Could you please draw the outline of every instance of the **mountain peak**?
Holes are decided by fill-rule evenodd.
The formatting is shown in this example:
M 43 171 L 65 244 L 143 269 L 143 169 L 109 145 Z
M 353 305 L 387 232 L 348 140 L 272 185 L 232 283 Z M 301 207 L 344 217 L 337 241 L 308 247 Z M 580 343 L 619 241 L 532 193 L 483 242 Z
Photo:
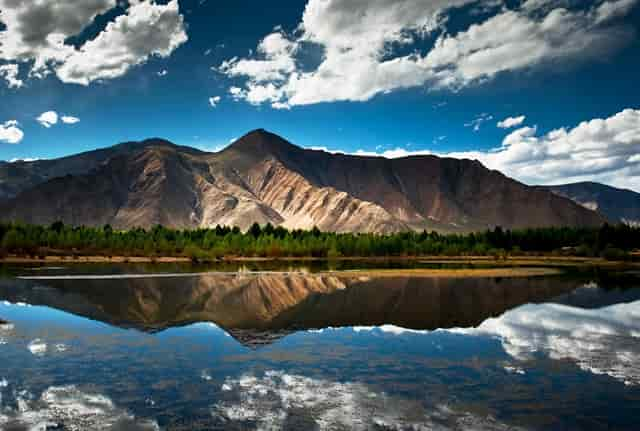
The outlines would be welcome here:
M 166 139 L 157 137 L 153 137 L 138 141 L 124 142 L 111 148 L 115 149 L 118 153 L 125 152 L 135 152 L 152 148 L 164 148 L 190 154 L 200 154 L 204 151 L 191 147 L 178 145 Z
M 258 129 L 251 130 L 251 131 L 246 134 L 248 135 L 265 135 L 272 134 L 263 128 L 256 128 Z
M 293 152 L 300 151 L 300 148 L 292 144 L 280 136 L 261 128 L 251 131 L 231 144 L 228 149 L 244 152 L 250 152 L 255 154 L 266 153 L 264 154 L 280 155 Z

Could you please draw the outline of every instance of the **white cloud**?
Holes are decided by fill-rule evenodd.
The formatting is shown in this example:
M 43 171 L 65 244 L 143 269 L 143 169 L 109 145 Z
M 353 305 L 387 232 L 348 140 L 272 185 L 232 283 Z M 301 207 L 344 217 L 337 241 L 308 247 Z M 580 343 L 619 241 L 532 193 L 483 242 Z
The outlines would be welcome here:
M 30 1 L 0 0 L 1 21 L 6 25 L 6 29 L 0 33 L 0 58 L 11 61 L 25 62 L 34 61 L 31 71 L 31 75 L 42 76 L 48 73 L 50 64 L 61 62 L 75 49 L 64 43 L 66 38 L 79 34 L 98 15 L 106 12 L 116 6 L 116 0 L 68 0 L 63 2 L 44 0 L 36 2 Z
M 469 29 L 454 36 L 443 35 L 439 37 L 433 49 L 421 60 L 422 64 L 436 73 L 435 86 L 442 88 L 458 88 L 495 77 L 498 73 L 519 70 L 545 63 L 571 58 L 597 57 L 621 42 L 628 36 L 620 27 L 606 25 L 598 20 L 593 10 L 579 11 L 570 11 L 560 6 L 549 11 L 538 11 L 506 10 L 482 23 L 473 25 Z M 537 12 L 544 13 L 540 19 L 535 17 Z
M 478 132 L 480 129 L 483 123 L 490 121 L 494 118 L 493 117 L 492 115 L 486 113 L 482 113 L 475 118 L 471 121 L 463 125 L 466 127 L 472 127 L 474 132 Z
M 165 69 L 164 69 L 162 70 L 161 70 L 157 72 L 157 76 L 162 77 L 166 76 L 168 73 L 169 72 Z
M 80 120 L 80 119 L 76 117 L 72 116 L 65 115 L 61 116 L 61 121 L 66 124 L 75 124 L 81 121 Z
M 47 128 L 50 128 L 55 125 L 60 121 L 65 124 L 75 124 L 81 121 L 76 117 L 68 115 L 60 115 L 60 117 L 56 111 L 48 111 L 41 114 L 36 120 L 43 126 Z
M 519 126 L 525 121 L 526 117 L 526 116 L 522 115 L 521 116 L 515 117 L 509 117 L 497 123 L 497 127 L 500 128 L 506 129 L 514 127 Z
M 6 64 L 4 65 L 0 65 L 0 77 L 6 81 L 8 88 L 19 88 L 23 87 L 24 83 L 21 79 L 18 78 L 19 72 L 19 68 L 18 64 Z
M 630 188 L 640 189 L 640 162 L 632 157 L 640 153 L 640 110 L 626 109 L 608 118 L 585 121 L 571 129 L 559 128 L 539 137 L 536 128 L 525 127 L 515 130 L 504 139 L 501 147 L 492 152 L 478 153 L 478 159 L 491 168 L 496 169 L 528 183 L 539 184 L 593 180 Z
M 0 0 L 1 21 L 7 26 L 0 34 L 0 59 L 30 65 L 29 77 L 40 78 L 54 72 L 62 82 L 86 85 L 96 80 L 111 79 L 124 75 L 131 67 L 145 62 L 152 56 L 166 57 L 187 40 L 183 19 L 179 11 L 178 0 L 172 0 L 166 4 L 156 4 L 155 0 L 143 1 L 131 1 L 126 13 L 117 17 L 92 39 L 77 47 L 65 43 L 68 38 L 78 35 L 93 22 L 95 17 L 112 9 L 117 5 L 116 0 L 68 0 L 63 2 L 44 0 L 35 3 L 12 0 Z
M 251 76 L 253 80 L 257 82 L 276 81 L 282 81 L 290 74 L 296 70 L 296 66 L 293 56 L 297 47 L 297 43 L 289 41 L 282 33 L 279 32 L 270 34 L 263 39 L 258 46 L 257 52 L 264 56 L 264 60 L 240 59 L 235 57 L 222 63 L 219 69 L 219 71 L 233 77 L 238 76 Z
M 529 2 L 515 9 L 495 8 L 497 14 L 454 35 L 445 31 L 447 10 L 472 2 L 469 0 L 383 0 L 363 1 L 341 0 L 309 0 L 296 33 L 290 36 L 278 31 L 269 35 L 259 43 L 256 56 L 226 60 L 218 70 L 233 78 L 244 77 L 246 81 L 241 91 L 234 89 L 234 96 L 254 104 L 268 103 L 277 108 L 335 101 L 366 101 L 381 93 L 424 85 L 431 89 L 456 89 L 488 80 L 502 72 L 523 70 L 537 65 L 563 60 L 595 57 L 632 38 L 627 28 L 616 23 L 614 17 L 624 16 L 638 0 L 603 1 L 586 10 L 566 9 L 555 3 L 555 7 L 549 7 L 549 2 Z M 320 65 L 305 69 L 301 64 L 304 52 L 310 49 L 322 51 Z M 415 44 L 426 36 L 432 36 L 436 30 L 442 30 L 433 46 L 424 52 Z M 396 47 L 404 47 L 404 53 L 397 55 Z
M 219 96 L 211 96 L 213 97 L 209 97 L 208 102 L 209 100 L 209 105 L 214 108 L 217 107 L 217 106 L 221 100 L 221 97 Z
M 19 125 L 17 121 L 13 120 L 9 120 L 3 124 L 0 124 L 0 142 L 3 142 L 11 144 L 16 144 L 22 141 L 24 137 L 24 132 L 18 127 Z
M 37 116 L 37 121 L 43 126 L 47 128 L 49 128 L 58 123 L 58 114 L 54 111 L 49 111 L 42 113 L 38 118 Z
M 468 151 L 445 153 L 435 153 L 429 149 L 413 151 L 397 148 L 382 152 L 358 150 L 353 154 L 394 158 L 432 154 L 442 157 L 478 160 L 491 169 L 495 169 L 528 184 L 555 184 L 582 181 L 595 181 L 640 191 L 640 110 L 626 109 L 605 119 L 594 119 L 582 122 L 574 128 L 560 128 L 539 136 L 537 127 L 523 127 L 515 130 L 505 137 L 500 147 L 487 151 Z
M 167 57 L 179 46 L 187 41 L 183 18 L 179 11 L 178 0 L 172 0 L 164 6 L 150 2 L 134 3 L 126 14 L 118 17 L 111 23 L 94 39 L 84 44 L 79 50 L 75 50 L 56 70 L 57 75 L 63 82 L 87 85 L 95 80 L 116 78 L 122 76 L 133 66 L 146 62 L 150 56 Z
M 599 24 L 605 22 L 619 18 L 629 13 L 632 8 L 637 4 L 637 0 L 617 0 L 615 1 L 608 1 L 603 3 L 597 8 L 596 13 L 596 20 Z

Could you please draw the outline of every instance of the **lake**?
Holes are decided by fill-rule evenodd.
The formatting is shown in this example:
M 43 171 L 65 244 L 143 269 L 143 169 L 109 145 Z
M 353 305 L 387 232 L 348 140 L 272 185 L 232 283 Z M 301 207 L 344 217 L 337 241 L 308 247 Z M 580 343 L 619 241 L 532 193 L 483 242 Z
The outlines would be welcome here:
M 508 278 L 479 278 L 371 277 L 364 273 L 325 273 L 292 263 L 284 268 L 265 263 L 223 268 L 222 272 L 202 273 L 203 268 L 143 265 L 72 265 L 65 267 L 3 267 L 0 272 L 0 429 L 7 430 L 281 430 L 510 430 L 637 429 L 640 409 L 640 279 L 637 274 L 583 270 L 555 276 Z

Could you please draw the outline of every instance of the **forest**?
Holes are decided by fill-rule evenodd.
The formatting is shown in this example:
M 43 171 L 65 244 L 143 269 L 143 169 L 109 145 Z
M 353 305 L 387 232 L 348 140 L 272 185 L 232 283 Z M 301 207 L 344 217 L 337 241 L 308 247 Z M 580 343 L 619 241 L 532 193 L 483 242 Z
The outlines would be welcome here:
M 596 257 L 618 260 L 631 258 L 631 252 L 640 247 L 640 228 L 626 225 L 604 225 L 599 228 L 575 228 L 567 227 L 508 230 L 498 227 L 477 233 L 461 234 L 440 234 L 436 232 L 407 232 L 391 234 L 321 232 L 316 228 L 307 231 L 255 224 L 245 233 L 236 227 L 217 226 L 211 229 L 177 230 L 158 225 L 150 229 L 117 230 L 108 225 L 100 227 L 71 226 L 58 222 L 45 226 L 15 223 L 0 223 L 0 258 L 12 255 L 42 258 L 48 255 L 71 256 L 99 256 L 188 257 L 195 261 L 206 261 L 229 257 L 308 257 L 329 258 L 352 257 L 448 256 L 492 256 L 499 258 L 511 255 L 560 255 Z

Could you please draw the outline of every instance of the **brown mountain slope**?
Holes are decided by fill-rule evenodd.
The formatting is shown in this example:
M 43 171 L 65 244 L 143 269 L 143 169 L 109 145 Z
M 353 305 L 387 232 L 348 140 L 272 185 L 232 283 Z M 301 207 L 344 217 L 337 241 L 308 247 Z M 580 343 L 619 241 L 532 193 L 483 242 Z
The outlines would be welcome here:
M 21 192 L 54 178 L 70 175 L 78 175 L 85 174 L 98 167 L 114 157 L 141 150 L 149 146 L 175 146 L 169 142 L 158 138 L 137 142 L 127 142 L 110 147 L 81 153 L 56 159 L 43 160 L 21 161 L 10 163 L 0 161 L 0 201 L 14 197 Z M 203 153 L 196 149 L 185 147 L 180 147 L 181 151 L 192 154 Z
M 0 218 L 7 220 L 19 219 L 30 223 L 50 223 L 58 219 L 70 224 L 100 225 L 108 222 L 118 228 L 147 227 L 158 223 L 172 227 L 193 227 L 223 225 L 235 225 L 246 228 L 255 222 L 307 229 L 315 226 L 328 231 L 387 232 L 415 229 L 436 229 L 442 231 L 469 231 L 500 225 L 509 228 L 531 226 L 567 225 L 597 225 L 605 221 L 600 215 L 548 191 L 529 187 L 483 167 L 479 162 L 425 156 L 391 160 L 377 157 L 360 157 L 305 150 L 263 130 L 257 130 L 243 137 L 222 152 L 207 153 L 157 140 L 130 143 L 73 157 L 32 166 L 27 179 L 17 175 L 18 180 L 4 179 L 4 187 L 17 195 L 0 203 Z
M 139 151 L 116 156 L 87 174 L 66 176 L 53 179 L 21 193 L 3 208 L 3 219 L 19 219 L 30 223 L 49 224 L 53 220 L 62 220 L 66 223 L 77 225 L 97 225 L 109 223 L 119 227 L 148 226 L 158 223 L 174 226 L 186 226 L 192 224 L 191 212 L 196 199 L 193 188 L 193 175 L 190 156 L 177 152 L 174 147 L 156 146 Z
M 597 225 L 603 222 L 602 217 L 548 191 L 530 187 L 511 179 L 496 171 L 490 171 L 477 161 L 440 158 L 433 156 L 421 156 L 393 159 L 335 154 L 301 149 L 270 133 L 259 130 L 246 135 L 224 151 L 211 157 L 218 163 L 235 166 L 237 172 L 258 195 L 263 191 L 282 183 L 276 174 L 282 170 L 298 174 L 314 187 L 338 190 L 362 201 L 371 203 L 385 210 L 392 218 L 394 224 L 402 224 L 416 229 L 431 228 L 442 230 L 475 230 L 493 226 L 518 227 L 564 225 Z M 255 168 L 264 169 L 269 162 L 283 168 L 261 175 Z

